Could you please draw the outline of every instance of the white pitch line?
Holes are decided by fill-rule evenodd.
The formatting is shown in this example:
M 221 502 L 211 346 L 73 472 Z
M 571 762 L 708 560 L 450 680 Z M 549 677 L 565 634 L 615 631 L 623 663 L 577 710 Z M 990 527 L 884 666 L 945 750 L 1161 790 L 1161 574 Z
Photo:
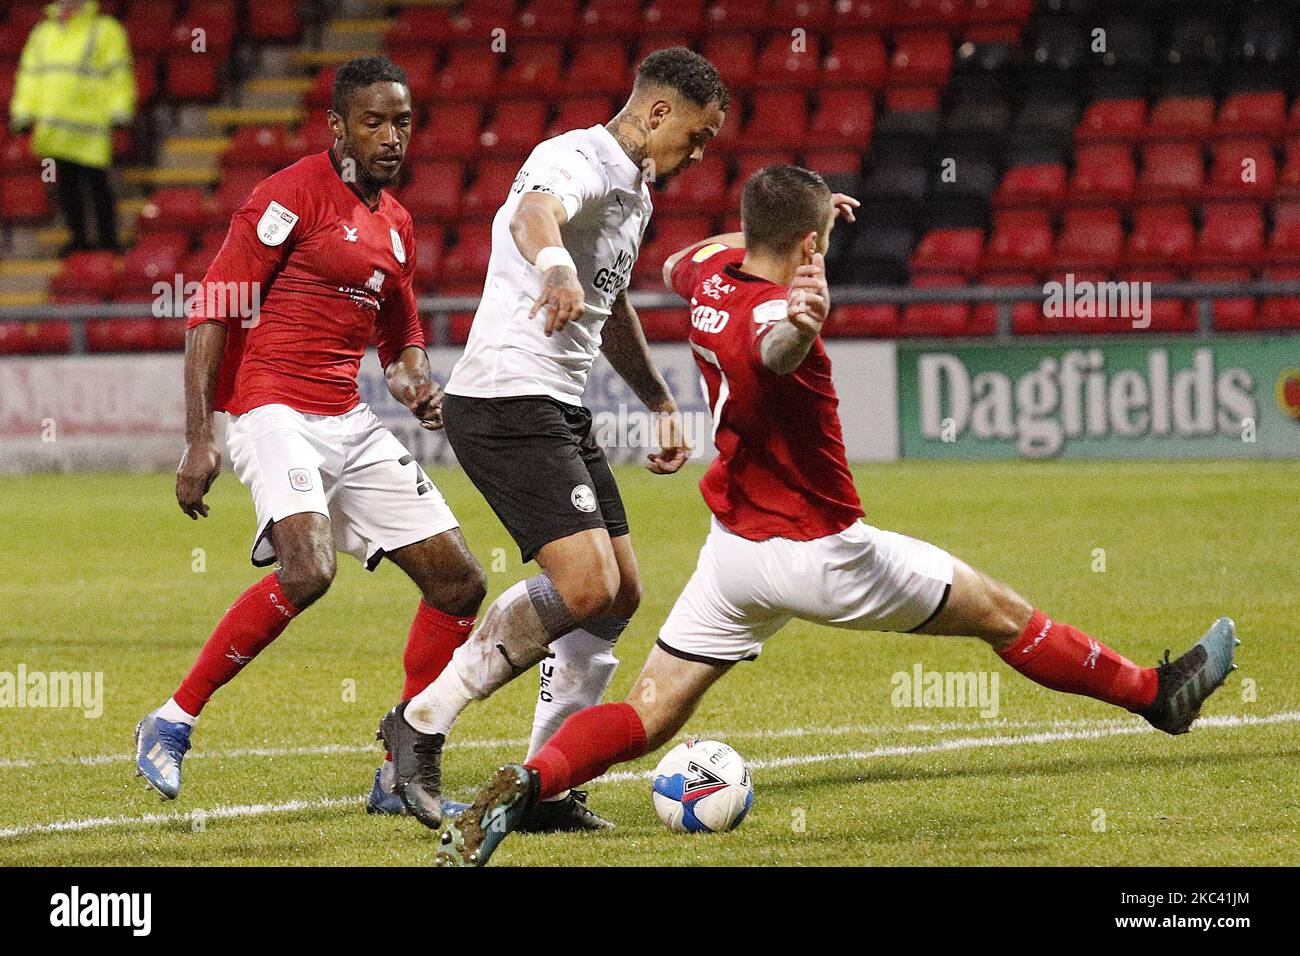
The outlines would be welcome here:
M 992 736 L 959 738 L 927 744 L 884 747 L 867 750 L 807 754 L 747 761 L 751 769 L 767 769 L 823 763 L 832 763 L 960 750 L 1057 743 L 1156 732 L 1149 725 L 1132 723 L 1113 724 L 1089 729 L 1049 731 L 1019 736 Z M 196 810 L 189 813 L 151 813 L 138 816 L 110 816 L 15 826 L 0 830 L 0 839 L 64 832 L 73 832 L 123 826 L 135 826 L 192 821 L 199 812 L 206 818 L 233 818 L 342 807 L 362 803 L 363 796 L 340 798 L 323 798 L 266 804 L 239 805 Z M 1196 727 L 1206 730 L 1300 722 L 1300 712 L 1287 711 L 1262 716 L 1230 715 L 1201 718 Z M 650 779 L 653 771 L 621 771 L 608 774 L 592 782 L 619 783 Z
M 784 739 L 811 736 L 834 736 L 913 733 L 942 733 L 954 731 L 1008 729 L 1122 726 L 1132 723 L 1131 718 L 1081 719 L 1042 721 L 1009 721 L 1004 718 L 977 721 L 933 723 L 919 722 L 902 725 L 867 725 L 857 724 L 766 729 L 706 730 L 690 734 L 701 739 Z M 185 759 L 237 759 L 249 757 L 285 757 L 369 753 L 378 753 L 378 743 L 363 744 L 323 744 L 292 747 L 260 747 L 191 752 Z M 134 761 L 134 753 L 118 753 L 50 758 L 0 758 L 0 769 L 29 769 L 41 766 L 58 765 L 96 766 Z M 524 747 L 530 742 L 525 738 L 451 740 L 446 749 L 500 749 Z

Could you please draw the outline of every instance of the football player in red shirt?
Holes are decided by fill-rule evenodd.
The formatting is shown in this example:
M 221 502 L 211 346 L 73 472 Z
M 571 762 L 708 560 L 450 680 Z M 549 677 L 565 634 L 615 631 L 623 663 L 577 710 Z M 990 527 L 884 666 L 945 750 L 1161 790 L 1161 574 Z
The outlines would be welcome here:
M 485 592 L 485 575 L 463 540 L 456 518 L 412 455 L 359 398 L 358 368 L 373 333 L 389 390 L 426 428 L 441 429 L 441 390 L 432 380 L 412 284 L 415 246 L 410 215 L 384 188 L 396 182 L 409 138 L 412 110 L 404 73 L 385 58 L 369 57 L 350 61 L 337 74 L 328 118 L 336 143 L 264 179 L 233 218 L 225 241 L 203 280 L 203 297 L 190 310 L 185 362 L 186 448 L 177 472 L 176 493 L 181 510 L 194 520 L 209 513 L 203 498 L 220 471 L 221 455 L 214 435 L 213 412 L 228 412 L 226 440 L 235 472 L 253 495 L 258 525 L 251 557 L 255 566 L 280 566 L 237 598 L 226 612 L 173 696 L 142 720 L 136 730 L 138 771 L 168 800 L 177 797 L 192 728 L 206 702 L 329 588 L 336 571 L 336 550 L 350 553 L 372 570 L 386 556 L 412 579 L 423 594 L 404 650 L 405 699 L 425 688 L 470 633 Z M 401 813 L 402 801 L 381 783 L 382 771 L 376 774 L 368 810 Z M 239 306 L 261 300 L 257 314 L 239 314 Z
M 831 192 L 819 175 L 794 166 L 773 166 L 756 173 L 743 187 L 742 233 L 718 236 L 668 257 L 664 279 L 691 304 L 690 343 L 707 389 L 718 455 L 700 484 L 714 519 L 695 572 L 674 606 L 626 702 L 601 704 L 578 712 L 525 764 L 505 766 L 443 833 L 439 865 L 482 865 L 534 801 L 602 775 L 609 767 L 656 750 L 678 733 L 709 687 L 739 661 L 757 658 L 764 642 L 794 617 L 845 629 L 979 637 L 1013 668 L 1047 688 L 1095 697 L 1139 714 L 1171 735 L 1186 733 L 1204 701 L 1230 672 L 1236 642 L 1232 620 L 1220 617 L 1198 644 L 1176 661 L 1153 668 L 1140 667 L 1076 628 L 1049 618 L 1019 594 L 933 545 L 866 524 L 845 455 L 829 359 L 819 336 L 830 305 L 822 258 L 837 216 L 852 221 L 855 199 Z

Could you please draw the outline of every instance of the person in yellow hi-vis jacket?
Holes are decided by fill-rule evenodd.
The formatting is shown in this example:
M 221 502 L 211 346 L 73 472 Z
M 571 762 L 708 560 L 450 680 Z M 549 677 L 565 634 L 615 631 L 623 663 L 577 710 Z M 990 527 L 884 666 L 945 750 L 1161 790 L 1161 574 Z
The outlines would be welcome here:
M 134 115 L 136 93 L 131 54 L 125 29 L 113 17 L 100 13 L 96 0 L 61 0 L 46 7 L 46 19 L 35 26 L 27 41 L 20 60 L 10 112 L 12 128 L 19 132 L 33 125 L 32 152 L 54 160 L 58 200 L 72 238 L 63 253 L 96 247 L 118 250 L 115 202 L 107 171 L 111 159 L 112 127 L 129 125 Z M 88 242 L 84 209 L 87 194 L 94 207 L 99 243 Z

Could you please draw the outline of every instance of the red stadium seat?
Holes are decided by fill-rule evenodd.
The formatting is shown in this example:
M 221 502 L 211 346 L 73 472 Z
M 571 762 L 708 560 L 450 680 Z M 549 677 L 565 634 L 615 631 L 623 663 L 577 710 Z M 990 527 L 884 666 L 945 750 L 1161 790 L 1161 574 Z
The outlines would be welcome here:
M 729 33 L 722 36 L 711 35 L 706 39 L 702 52 L 715 66 L 729 91 L 747 90 L 755 84 L 757 73 L 757 57 L 754 39 L 751 35 L 743 33 L 735 34 Z
M 871 93 L 864 90 L 841 89 L 827 91 L 821 94 L 819 105 L 813 115 L 808 133 L 807 144 L 812 147 L 850 147 L 865 153 L 870 142 L 873 125 L 874 111 Z
M 1066 174 L 1064 166 L 1058 163 L 1044 163 L 1012 166 L 1006 172 L 992 198 L 994 208 L 1055 208 L 1065 196 Z
M 168 57 L 166 65 L 166 92 L 172 99 L 207 101 L 215 100 L 220 92 L 217 58 L 209 53 L 173 53 Z
M 898 306 L 891 303 L 873 304 L 850 304 L 834 306 L 830 315 L 822 330 L 822 337 L 827 338 L 850 337 L 894 337 L 898 330 Z
M 228 49 L 232 44 L 238 27 L 239 11 L 238 7 L 227 0 L 190 0 L 183 16 L 173 34 L 178 37 L 182 28 L 192 36 L 195 30 L 200 29 L 205 30 L 207 49 Z M 187 41 L 180 49 L 192 50 L 191 41 Z
M 1300 139 L 1293 138 L 1287 142 L 1286 147 L 1284 164 L 1278 178 L 1276 192 L 1279 197 L 1300 197 Z
M 491 98 L 496 91 L 501 57 L 494 55 L 485 55 L 475 46 L 454 47 L 446 62 L 435 76 L 436 96 L 444 100 L 460 100 L 464 99 L 479 100 Z
M 463 194 L 462 216 L 466 218 L 491 217 L 505 200 L 519 168 L 519 163 L 515 160 L 486 160 L 477 166 L 477 174 L 473 183 Z
M 6 135 L 0 130 L 0 162 L 7 174 L 14 176 L 21 173 L 39 174 L 42 170 L 42 159 L 31 151 L 31 133 Z
M 615 107 L 608 96 L 579 96 L 562 100 L 558 113 L 548 128 L 545 134 L 548 138 L 573 129 L 583 129 L 606 123 L 614 114 Z
M 503 4 L 498 0 L 465 0 L 460 9 L 458 14 L 452 17 L 452 31 L 450 39 L 452 43 L 472 45 L 481 50 L 485 44 L 493 39 L 493 30 L 500 29 L 507 35 L 513 24 L 508 18 L 514 4 L 505 5 L 506 11 L 503 16 Z
M 642 35 L 682 34 L 693 37 L 701 32 L 705 25 L 704 0 L 653 0 L 642 12 Z
M 983 285 L 1013 287 L 1035 287 L 1036 296 L 1033 300 L 1011 303 L 1011 317 L 1010 330 L 1015 331 L 1031 327 L 1042 318 L 1041 290 L 1034 273 L 1019 271 L 997 271 L 981 274 L 979 281 Z M 997 331 L 1000 303 L 980 303 L 975 306 L 971 320 L 971 328 L 982 334 L 991 334 Z
M 133 55 L 155 55 L 167 52 L 171 47 L 172 28 L 176 19 L 177 5 L 173 0 L 154 0 L 143 2 L 136 1 L 131 7 L 127 16 L 121 22 L 127 33 Z
M 416 220 L 434 219 L 452 223 L 460 216 L 464 174 L 461 163 L 451 160 L 416 163 L 410 170 L 410 179 L 399 195 L 401 203 Z
M 825 176 L 835 174 L 843 174 L 858 176 L 862 172 L 863 151 L 848 149 L 823 149 L 821 150 L 809 150 L 803 154 L 802 165 Z
M 59 272 L 50 279 L 49 290 L 53 295 L 73 295 L 103 299 L 110 295 L 116 286 L 118 275 L 118 262 L 112 253 L 104 251 L 76 252 L 64 259 Z
M 1147 108 L 1145 100 L 1137 98 L 1125 99 L 1098 99 L 1088 105 L 1075 131 L 1076 140 L 1080 143 L 1108 142 L 1112 141 L 1135 142 L 1141 137 L 1146 126 Z
M 1151 302 L 1150 323 L 1146 329 L 1131 329 L 1150 333 L 1173 332 L 1192 332 L 1197 330 L 1197 320 L 1195 308 L 1183 299 L 1153 298 Z M 1172 283 L 1180 279 L 1177 270 L 1147 267 L 1122 270 L 1115 278 L 1122 281 L 1131 282 Z
M 329 107 L 332 99 L 332 89 L 337 69 L 327 67 L 317 72 L 313 84 L 304 96 L 304 105 L 310 108 L 325 109 Z
M 1292 203 L 1284 203 L 1275 207 L 1273 218 L 1274 226 L 1269 239 L 1267 254 L 1268 261 L 1275 264 L 1300 264 L 1300 204 Z
M 1300 297 L 1292 296 L 1267 296 L 1260 301 L 1256 327 L 1266 330 L 1300 330 Z M 1266 280 L 1300 282 L 1300 264 L 1268 266 L 1264 269 L 1262 277 Z
M 123 270 L 117 281 L 114 291 L 114 297 L 133 296 L 149 293 L 156 282 L 164 282 L 170 285 L 181 270 L 189 245 L 189 234 L 182 232 L 148 234 L 128 251 L 124 257 Z
M 1109 271 L 1119 264 L 1124 236 L 1118 213 L 1114 208 L 1073 208 L 1065 213 L 1061 230 L 1057 238 L 1053 262 L 1054 270 L 1074 270 L 1097 269 Z
M 247 167 L 278 169 L 293 162 L 303 154 L 304 148 L 302 142 L 293 142 L 293 136 L 281 127 L 259 126 L 244 126 L 237 129 L 231 139 L 230 144 L 221 156 L 222 167 Z
M 1044 303 L 1038 307 L 1032 316 L 1026 313 L 1013 317 L 1013 327 L 1018 334 L 1057 334 L 1061 333 L 1092 334 L 1120 332 L 1131 328 L 1131 318 L 1108 313 L 1108 305 L 1095 303 L 1090 310 L 1085 304 L 1066 299 L 1061 315 L 1048 315 Z M 1081 283 L 1099 285 L 1108 281 L 1107 273 L 1101 270 L 1051 270 L 1047 276 L 1047 281 L 1061 284 L 1067 293 L 1072 283 L 1076 293 Z
M 970 0 L 969 7 L 965 13 L 966 22 L 970 24 L 989 25 L 1009 24 L 1019 27 L 1027 22 L 1034 10 L 1034 0 Z
M 585 40 L 579 43 L 564 77 L 567 88 L 571 93 L 591 94 L 598 93 L 617 95 L 624 94 L 628 85 L 629 69 L 625 44 L 607 39 Z
M 971 320 L 972 306 L 968 303 L 953 303 L 928 302 L 924 303 L 910 303 L 904 306 L 899 317 L 897 334 L 901 336 L 951 336 L 964 334 Z M 917 288 L 934 288 L 963 287 L 968 284 L 964 277 L 951 274 L 934 274 L 916 277 L 911 284 Z
M 67 320 L 22 322 L 18 321 L 0 321 L 0 354 L 45 354 L 68 353 L 71 343 L 71 324 Z
M 794 159 L 793 153 L 780 151 L 747 152 L 740 156 L 736 173 L 729 185 L 724 209 L 738 211 L 740 207 L 742 188 L 749 177 L 765 166 L 791 163 Z
M 768 12 L 768 21 L 770 26 L 786 33 L 795 28 L 803 28 L 811 33 L 821 31 L 830 21 L 832 0 L 771 0 Z
M 1211 199 L 1232 199 L 1265 198 L 1272 195 L 1276 186 L 1277 170 L 1271 147 L 1265 139 L 1227 140 L 1216 144 L 1209 181 L 1204 192 L 1205 197 Z
M 443 280 L 450 282 L 464 282 L 475 280 L 481 282 L 486 273 L 491 251 L 491 222 L 476 222 L 463 224 L 458 229 L 458 237 L 455 243 L 443 256 Z
M 142 318 L 130 318 L 100 319 L 88 321 L 85 327 L 85 340 L 88 352 L 138 352 L 155 350 L 158 346 L 158 320 L 148 315 L 148 307 L 142 303 Z
M 1131 147 L 1124 143 L 1100 143 L 1077 147 L 1074 170 L 1068 189 L 1067 202 L 1076 205 L 1102 204 L 1113 205 L 1127 205 L 1134 194 L 1137 178 Z
M 581 15 L 582 31 L 589 36 L 609 37 L 622 39 L 636 36 L 642 27 L 638 0 L 591 0 Z
M 895 35 L 888 82 L 889 86 L 914 86 L 943 87 L 947 82 L 952 70 L 952 44 L 946 32 L 932 30 L 908 30 Z
M 743 150 L 769 150 L 783 148 L 797 148 L 806 141 L 807 118 L 806 95 L 799 91 L 767 91 L 754 95 L 752 116 L 743 131 L 739 148 Z
M 480 135 L 483 156 L 489 157 L 526 157 L 543 138 L 543 130 L 548 108 L 547 102 L 543 100 L 512 100 L 499 103 L 494 119 Z
M 135 57 L 133 65 L 133 71 L 136 87 L 137 105 L 144 106 L 150 105 L 159 93 L 159 59 L 155 56 L 142 54 Z
M 769 89 L 807 89 L 815 86 L 819 75 L 820 55 L 819 39 L 809 36 L 797 46 L 786 33 L 776 33 L 764 47 L 758 59 L 755 81 L 757 87 Z
M 1207 96 L 1173 96 L 1160 100 L 1152 107 L 1148 124 L 1143 134 L 1147 140 L 1156 141 L 1193 139 L 1202 140 L 1207 139 L 1214 123 L 1214 98 Z
M 422 103 L 434 97 L 436 88 L 435 83 L 435 75 L 437 71 L 437 53 L 434 49 L 408 47 L 396 49 L 389 55 L 393 63 L 405 71 L 407 79 L 407 84 L 413 103 Z
M 522 38 L 550 39 L 575 35 L 578 30 L 579 4 L 578 0 L 533 0 L 517 14 L 514 34 Z
M 412 159 L 419 160 L 435 158 L 455 158 L 468 159 L 477 155 L 480 148 L 479 132 L 482 124 L 482 109 L 478 104 L 464 103 L 446 103 L 433 106 L 427 124 L 413 135 L 407 151 Z
M 1213 324 L 1215 329 L 1227 331 L 1256 329 L 1257 304 L 1253 298 L 1247 296 L 1213 299 Z M 1251 275 L 1249 268 L 1242 266 L 1214 266 L 1193 268 L 1190 277 L 1192 281 L 1211 283 L 1245 283 L 1250 281 Z M 1192 302 L 1188 306 L 1195 309 L 1196 303 Z
M 408 47 L 427 48 L 441 46 L 450 40 L 453 34 L 450 6 L 429 7 L 428 6 L 405 7 L 385 36 L 385 45 L 392 50 Z
M 893 26 L 896 0 L 837 0 L 832 8 L 830 26 L 832 34 L 848 30 L 861 29 L 885 30 Z
M 248 13 L 248 32 L 251 39 L 261 42 L 287 43 L 297 38 L 302 29 L 294 4 L 268 3 L 249 3 L 247 7 Z
M 983 231 L 977 228 L 952 229 L 942 228 L 932 230 L 924 235 L 910 258 L 910 270 L 913 276 L 954 271 L 966 277 L 972 276 L 979 268 L 984 246 Z
M 35 223 L 49 218 L 51 211 L 49 199 L 45 184 L 38 175 L 6 176 L 0 179 L 0 220 L 16 223 Z
M 1143 149 L 1143 170 L 1138 186 L 1138 195 L 1147 201 L 1172 200 L 1194 200 L 1198 198 L 1204 185 L 1204 167 L 1200 145 L 1196 143 L 1171 142 L 1150 144 Z
M 1258 137 L 1274 141 L 1279 140 L 1286 130 L 1286 94 L 1279 90 L 1262 92 L 1242 92 L 1228 95 L 1221 104 L 1214 127 L 1214 135 L 1221 138 Z
M 141 210 L 136 227 L 142 232 L 200 228 L 210 222 L 212 217 L 207 200 L 200 189 L 186 187 L 166 187 L 156 191 Z
M 684 172 L 672 178 L 664 189 L 653 195 L 655 214 L 677 211 L 690 211 L 714 216 L 723 210 L 726 196 L 727 174 L 724 162 L 718 156 L 707 154 L 702 160 Z
M 445 243 L 445 233 L 442 226 L 422 223 L 415 233 L 415 284 L 417 291 L 425 292 L 435 289 L 441 275 L 443 254 Z
M 1125 245 L 1124 262 L 1134 266 L 1143 265 L 1185 267 L 1190 260 L 1194 243 L 1194 231 L 1187 208 L 1180 205 L 1153 205 L 1137 207 L 1133 212 L 1133 228 Z
M 761 0 L 714 0 L 707 9 L 705 20 L 707 30 L 712 34 L 738 39 L 743 31 L 766 32 L 769 27 L 767 4 Z
M 519 95 L 554 96 L 562 89 L 563 44 L 538 40 L 521 42 L 513 48 L 512 61 L 503 74 L 500 87 L 504 95 Z
M 1203 223 L 1194 253 L 1194 260 L 1200 266 L 1228 266 L 1252 263 L 1261 260 L 1263 251 L 1263 220 L 1258 207 L 1251 203 L 1209 203 L 1204 208 Z
M 1037 271 L 1045 266 L 1051 251 L 1052 237 L 1050 228 L 1042 224 L 1007 225 L 1001 224 L 995 226 L 987 246 L 981 265 L 981 272 L 1006 271 Z
M 825 87 L 838 86 L 873 89 L 883 87 L 887 76 L 888 66 L 884 44 L 879 33 L 861 33 L 834 34 L 823 64 L 819 86 Z

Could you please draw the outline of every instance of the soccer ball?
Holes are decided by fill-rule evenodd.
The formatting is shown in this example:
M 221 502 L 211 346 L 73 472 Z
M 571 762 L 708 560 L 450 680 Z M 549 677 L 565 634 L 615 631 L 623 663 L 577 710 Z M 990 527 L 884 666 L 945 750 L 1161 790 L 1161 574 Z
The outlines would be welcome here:
M 748 767 L 739 753 L 725 743 L 709 740 L 688 740 L 669 751 L 658 764 L 652 786 L 652 797 L 655 809 L 663 823 L 674 833 L 724 832 L 738 827 L 749 811 L 753 801 L 753 787 Z

